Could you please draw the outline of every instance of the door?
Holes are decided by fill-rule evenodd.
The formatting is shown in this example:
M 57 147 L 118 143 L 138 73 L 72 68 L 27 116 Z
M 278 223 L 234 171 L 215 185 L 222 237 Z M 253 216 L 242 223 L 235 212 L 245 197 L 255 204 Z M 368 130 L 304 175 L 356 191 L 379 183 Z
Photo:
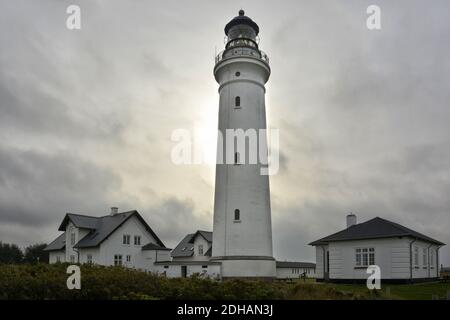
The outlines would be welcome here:
M 181 275 L 183 278 L 187 277 L 187 266 L 181 266 Z

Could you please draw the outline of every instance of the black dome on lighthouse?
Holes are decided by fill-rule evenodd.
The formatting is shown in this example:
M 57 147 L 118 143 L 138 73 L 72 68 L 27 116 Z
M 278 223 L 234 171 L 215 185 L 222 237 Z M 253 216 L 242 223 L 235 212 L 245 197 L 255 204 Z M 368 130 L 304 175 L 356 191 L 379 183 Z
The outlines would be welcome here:
M 241 9 L 239 12 L 239 15 L 235 17 L 226 25 L 224 30 L 226 35 L 228 35 L 229 30 L 233 27 L 237 25 L 247 25 L 254 29 L 254 30 L 257 36 L 259 32 L 259 27 L 252 19 L 247 16 L 245 16 L 245 12 Z

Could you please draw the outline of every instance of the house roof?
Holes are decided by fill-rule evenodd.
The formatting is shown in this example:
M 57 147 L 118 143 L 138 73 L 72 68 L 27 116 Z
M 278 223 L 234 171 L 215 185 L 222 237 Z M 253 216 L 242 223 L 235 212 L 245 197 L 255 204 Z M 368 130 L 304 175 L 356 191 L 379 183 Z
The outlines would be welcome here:
M 282 261 L 276 261 L 276 267 L 279 268 L 315 268 L 316 266 L 316 264 L 315 263 L 305 262 L 300 262 Z
M 445 245 L 443 243 L 396 223 L 378 217 L 372 219 L 365 222 L 354 225 L 348 228 L 333 234 L 310 243 L 310 245 L 316 246 L 317 245 L 326 244 L 330 242 L 341 241 L 384 238 L 401 237 L 410 237 L 433 243 L 439 245 Z
M 168 251 L 172 250 L 172 249 L 164 247 L 161 246 L 153 243 L 149 243 L 145 245 L 140 249 L 145 250 L 168 250 Z
M 44 251 L 57 251 L 65 249 L 65 233 L 63 233 L 60 235 L 45 248 L 44 247 Z
M 194 243 L 194 241 L 197 236 L 197 235 L 201 235 L 206 241 L 212 243 L 212 232 L 199 230 L 197 232 L 192 235 L 190 242 L 193 243 Z
M 194 246 L 194 241 L 197 236 L 202 236 L 207 242 L 212 243 L 212 232 L 199 230 L 194 233 L 186 235 L 182 240 L 173 250 L 171 256 L 176 258 L 185 257 L 189 257 L 193 255 L 194 251 L 193 252 Z M 206 256 L 211 255 L 211 247 L 203 254 Z
M 68 222 L 71 221 L 76 227 L 90 230 L 88 234 L 76 243 L 74 247 L 79 248 L 95 247 L 101 244 L 105 240 L 117 229 L 133 216 L 140 220 L 146 229 L 153 237 L 159 246 L 165 248 L 165 246 L 142 217 L 136 210 L 126 212 L 118 213 L 114 215 L 110 215 L 98 217 L 67 213 L 62 222 L 59 228 L 60 231 L 65 231 Z M 46 249 L 48 250 L 49 245 Z
M 189 257 L 193 255 L 193 252 L 194 244 L 190 242 L 190 241 L 194 234 L 187 234 L 181 241 L 172 251 L 171 254 L 172 257 Z

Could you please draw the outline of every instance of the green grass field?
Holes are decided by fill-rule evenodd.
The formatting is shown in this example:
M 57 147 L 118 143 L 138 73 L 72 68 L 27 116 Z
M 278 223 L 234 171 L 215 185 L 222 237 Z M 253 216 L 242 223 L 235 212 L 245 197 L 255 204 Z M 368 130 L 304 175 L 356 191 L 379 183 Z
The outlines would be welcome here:
M 401 285 L 389 284 L 382 285 L 381 289 L 378 293 L 378 296 L 384 299 L 396 299 L 419 300 L 431 300 L 433 295 L 437 295 L 442 299 L 447 297 L 447 291 L 450 291 L 450 283 L 443 283 L 436 282 L 432 283 L 404 284 Z M 368 290 L 365 285 L 341 284 L 315 283 L 310 281 L 305 284 L 306 285 L 322 286 L 326 288 L 332 288 L 345 294 L 360 296 L 367 296 Z M 387 294 L 389 290 L 391 294 Z

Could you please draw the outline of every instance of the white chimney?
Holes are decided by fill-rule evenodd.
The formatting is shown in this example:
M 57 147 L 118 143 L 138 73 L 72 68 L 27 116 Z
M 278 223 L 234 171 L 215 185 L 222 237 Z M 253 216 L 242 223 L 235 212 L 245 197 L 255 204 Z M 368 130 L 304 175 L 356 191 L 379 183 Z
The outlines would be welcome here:
M 357 224 L 357 218 L 355 214 L 351 213 L 349 214 L 348 214 L 346 218 L 347 228 L 351 227 L 352 226 Z
M 115 216 L 114 215 L 118 214 L 118 207 L 111 207 L 111 216 Z

